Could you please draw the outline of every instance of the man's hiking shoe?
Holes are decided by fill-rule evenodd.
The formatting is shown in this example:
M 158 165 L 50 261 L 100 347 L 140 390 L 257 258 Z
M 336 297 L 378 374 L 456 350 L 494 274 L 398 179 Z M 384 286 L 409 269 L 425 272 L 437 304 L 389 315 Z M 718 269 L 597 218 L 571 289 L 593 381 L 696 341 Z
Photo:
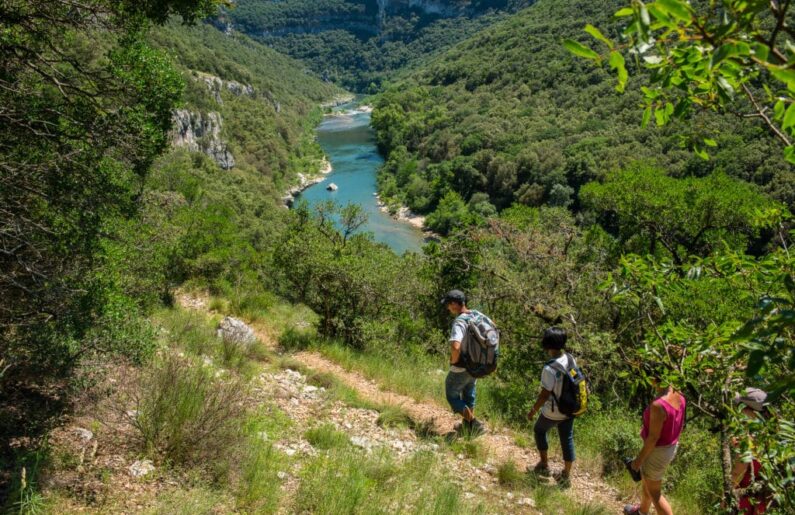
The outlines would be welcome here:
M 471 437 L 477 437 L 482 435 L 486 432 L 485 427 L 481 422 L 476 419 L 474 419 L 468 423 L 468 435 Z
M 550 470 L 546 464 L 538 463 L 532 470 L 533 474 L 543 477 L 550 477 Z
M 640 511 L 640 505 L 638 504 L 633 504 L 631 505 L 625 505 L 624 509 L 623 511 L 624 515 L 648 515 Z
M 561 488 L 569 488 L 571 485 L 570 475 L 562 471 L 560 472 L 556 472 L 553 477 Z

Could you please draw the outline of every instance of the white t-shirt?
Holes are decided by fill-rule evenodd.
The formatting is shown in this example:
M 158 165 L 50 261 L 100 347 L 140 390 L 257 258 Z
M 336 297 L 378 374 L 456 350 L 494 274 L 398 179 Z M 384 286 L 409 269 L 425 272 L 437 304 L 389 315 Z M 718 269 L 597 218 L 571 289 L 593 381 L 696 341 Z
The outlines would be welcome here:
M 549 365 L 545 365 L 542 370 L 541 379 L 542 388 L 555 394 L 559 398 L 562 392 L 563 376 L 560 372 L 554 369 Z M 553 412 L 553 397 L 551 394 L 549 398 L 541 409 L 541 414 L 548 419 L 553 420 L 567 420 L 568 416 L 559 412 L 555 403 L 555 409 Z M 555 360 L 562 365 L 564 369 L 567 368 L 568 361 L 565 353 Z M 572 356 L 572 366 L 577 364 Z
M 467 326 L 466 322 L 459 317 L 455 319 L 452 325 L 450 336 L 449 340 L 451 344 L 456 341 L 463 343 L 466 334 Z M 451 364 L 450 369 L 451 372 L 464 372 L 467 370 L 465 368 L 452 365 Z

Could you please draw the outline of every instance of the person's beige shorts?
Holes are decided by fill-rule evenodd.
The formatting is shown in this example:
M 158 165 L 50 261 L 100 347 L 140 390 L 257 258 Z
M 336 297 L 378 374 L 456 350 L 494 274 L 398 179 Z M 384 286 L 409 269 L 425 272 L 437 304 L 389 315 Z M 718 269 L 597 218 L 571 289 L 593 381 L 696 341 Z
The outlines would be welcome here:
M 656 447 L 648 456 L 641 467 L 642 477 L 654 481 L 662 481 L 666 470 L 675 457 L 678 446 L 675 444 L 666 446 Z

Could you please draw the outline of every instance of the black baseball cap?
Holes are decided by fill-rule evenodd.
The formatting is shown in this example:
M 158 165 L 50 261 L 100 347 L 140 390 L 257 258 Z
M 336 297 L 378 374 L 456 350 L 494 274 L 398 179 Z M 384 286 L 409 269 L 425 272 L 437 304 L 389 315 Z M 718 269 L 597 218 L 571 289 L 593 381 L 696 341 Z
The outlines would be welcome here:
M 454 289 L 448 292 L 441 300 L 441 304 L 446 305 L 451 302 L 457 302 L 463 305 L 467 304 L 466 303 L 466 295 L 462 291 Z

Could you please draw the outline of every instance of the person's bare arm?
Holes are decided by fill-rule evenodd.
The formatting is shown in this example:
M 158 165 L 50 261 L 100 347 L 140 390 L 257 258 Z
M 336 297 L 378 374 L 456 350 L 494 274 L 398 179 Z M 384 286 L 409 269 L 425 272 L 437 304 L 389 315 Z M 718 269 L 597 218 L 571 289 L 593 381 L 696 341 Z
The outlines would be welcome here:
M 530 412 L 527 413 L 527 418 L 531 420 L 535 417 L 536 414 L 547 401 L 553 392 L 542 388 L 534 405 Z
M 461 343 L 460 341 L 451 341 L 451 352 L 450 363 L 453 364 L 457 363 L 460 357 Z
M 632 463 L 632 469 L 639 470 L 647 457 L 654 449 L 659 438 L 666 415 L 664 408 L 655 403 L 651 404 L 650 414 L 649 431 L 647 437 L 645 438 L 643 447 L 637 457 Z

